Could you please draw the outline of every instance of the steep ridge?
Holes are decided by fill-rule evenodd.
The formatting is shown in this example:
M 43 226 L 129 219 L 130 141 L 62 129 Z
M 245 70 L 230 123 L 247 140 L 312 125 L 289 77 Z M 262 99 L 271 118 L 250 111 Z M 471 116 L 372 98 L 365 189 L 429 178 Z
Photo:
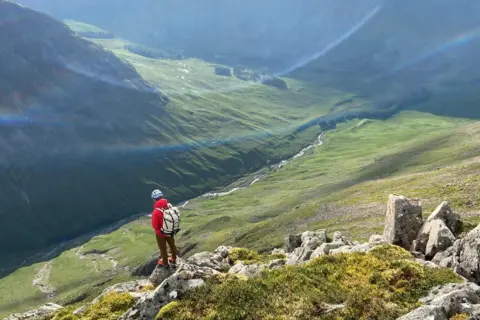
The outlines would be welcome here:
M 300 134 L 286 130 L 278 134 L 251 135 L 243 139 L 228 141 L 217 141 L 207 144 L 193 140 L 197 129 L 183 125 L 189 120 L 182 114 L 175 114 L 176 108 L 167 97 L 140 77 L 133 67 L 110 52 L 77 36 L 63 24 L 45 15 L 4 0 L 0 4 L 0 38 L 3 44 L 0 50 L 0 111 L 0 179 L 4 185 L 0 199 L 0 253 L 2 257 L 0 268 L 18 265 L 26 256 L 37 250 L 95 229 L 140 211 L 153 184 L 161 184 L 173 202 L 194 197 L 219 185 L 225 184 L 241 174 L 259 169 L 269 159 L 276 161 L 294 153 L 314 138 L 317 129 Z

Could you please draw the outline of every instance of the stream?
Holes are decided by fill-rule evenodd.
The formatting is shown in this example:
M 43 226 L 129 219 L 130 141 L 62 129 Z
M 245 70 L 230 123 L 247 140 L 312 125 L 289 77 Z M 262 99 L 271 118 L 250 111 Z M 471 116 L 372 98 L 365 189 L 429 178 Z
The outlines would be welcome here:
M 185 208 L 191 201 L 206 198 L 220 197 L 228 195 L 240 190 L 243 190 L 251 186 L 257 182 L 263 179 L 267 176 L 270 171 L 281 168 L 286 165 L 286 164 L 303 156 L 310 150 L 322 145 L 323 143 L 324 132 L 322 132 L 317 138 L 314 143 L 311 144 L 301 150 L 289 159 L 283 160 L 276 164 L 271 165 L 263 168 L 251 175 L 253 179 L 252 181 L 242 182 L 237 181 L 224 188 L 224 190 L 217 192 L 210 192 L 202 195 L 198 197 L 184 202 L 180 207 Z M 243 178 L 239 180 L 243 180 Z

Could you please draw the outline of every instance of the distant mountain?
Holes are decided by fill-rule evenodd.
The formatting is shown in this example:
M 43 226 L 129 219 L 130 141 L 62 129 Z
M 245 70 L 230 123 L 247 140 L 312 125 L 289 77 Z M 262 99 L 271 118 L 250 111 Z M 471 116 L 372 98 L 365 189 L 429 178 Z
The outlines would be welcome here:
M 186 54 L 232 65 L 245 65 L 283 74 L 320 85 L 351 91 L 374 100 L 381 107 L 399 104 L 417 104 L 430 98 L 445 102 L 449 101 L 446 105 L 422 106 L 423 110 L 444 114 L 480 117 L 480 112 L 471 109 L 453 110 L 448 106 L 461 97 L 468 106 L 477 100 L 476 87 L 480 81 L 480 71 L 472 67 L 480 63 L 480 25 L 478 18 L 480 3 L 475 0 L 428 0 L 422 1 L 406 0 L 377 0 L 359 1 L 335 0 L 269 1 L 204 0 L 194 1 L 112 0 L 99 2 L 90 0 L 17 0 L 20 2 L 46 12 L 60 19 L 70 18 L 92 23 L 123 37 L 146 45 L 163 49 L 173 48 Z

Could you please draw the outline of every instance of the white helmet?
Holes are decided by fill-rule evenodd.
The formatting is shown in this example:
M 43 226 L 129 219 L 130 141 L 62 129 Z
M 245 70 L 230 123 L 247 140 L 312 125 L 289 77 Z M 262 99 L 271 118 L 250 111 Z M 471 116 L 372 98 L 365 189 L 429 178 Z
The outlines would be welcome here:
M 159 198 L 162 197 L 163 197 L 163 193 L 160 190 L 157 189 L 153 190 L 153 191 L 151 195 L 151 198 L 154 200 Z

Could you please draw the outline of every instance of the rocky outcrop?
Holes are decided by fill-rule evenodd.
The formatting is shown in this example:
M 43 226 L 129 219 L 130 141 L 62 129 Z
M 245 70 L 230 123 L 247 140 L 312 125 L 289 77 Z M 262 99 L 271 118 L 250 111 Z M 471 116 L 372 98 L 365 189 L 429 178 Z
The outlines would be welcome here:
M 242 262 L 243 261 L 238 261 L 233 267 L 232 266 L 228 272 L 230 274 L 234 274 L 246 277 L 247 278 L 255 278 L 260 277 L 263 271 L 267 269 L 267 266 L 263 264 L 253 264 L 247 265 Z
M 432 261 L 442 267 L 451 267 L 452 263 L 452 259 L 454 252 L 454 247 L 452 246 L 447 249 L 447 250 L 439 252 L 433 257 Z
M 327 237 L 326 230 L 322 229 L 323 230 L 311 231 L 307 231 L 301 234 L 300 237 L 301 242 L 300 246 L 293 250 L 293 251 L 288 257 L 287 265 L 295 265 L 309 260 L 312 254 L 319 246 L 327 242 Z M 297 241 L 298 234 L 293 239 Z M 287 238 L 290 240 L 290 237 Z
M 119 319 L 122 320 L 147 319 L 154 319 L 162 307 L 171 301 L 178 298 L 190 289 L 195 288 L 204 284 L 205 280 L 219 274 L 219 272 L 213 269 L 184 263 L 180 265 L 176 271 L 168 277 L 152 292 L 144 296 L 129 310 Z
M 480 286 L 473 283 L 462 283 L 460 284 L 450 284 L 432 289 L 428 296 L 419 300 L 424 305 L 401 317 L 397 320 L 417 320 L 422 319 L 443 320 L 447 320 L 457 314 L 467 314 L 474 317 L 480 310 Z
M 450 247 L 455 241 L 455 237 L 450 230 L 442 220 L 437 219 L 437 220 L 432 221 L 431 226 L 429 237 L 426 247 L 425 252 L 426 259 L 430 259 L 434 257 L 437 252 L 443 251 Z
M 465 237 L 455 242 L 453 248 L 452 268 L 456 272 L 471 281 L 480 282 L 480 226 L 477 226 L 474 230 L 470 231 Z
M 52 303 L 49 303 L 37 309 L 29 311 L 25 313 L 19 314 L 13 314 L 6 318 L 4 319 L 7 320 L 40 320 L 52 315 L 53 314 L 57 311 L 63 308 L 62 306 Z
M 187 263 L 198 266 L 211 268 L 215 270 L 220 271 L 228 270 L 231 267 L 226 259 L 228 256 L 228 251 L 225 247 L 225 252 L 221 250 L 220 254 L 209 252 L 203 252 L 195 254 L 187 259 Z
M 455 240 L 455 234 L 457 233 L 460 220 L 458 215 L 453 212 L 447 201 L 441 203 L 428 218 L 422 227 L 412 245 L 412 251 L 415 251 L 423 253 L 427 259 L 432 259 L 437 252 L 443 251 L 452 245 Z
M 422 226 L 423 221 L 422 212 L 422 208 L 419 200 L 413 199 L 409 199 L 403 196 L 394 195 L 390 195 L 388 200 L 383 239 L 388 243 L 398 245 L 410 251 L 411 246 Z
M 291 235 L 287 235 L 284 240 L 284 250 L 286 253 L 290 253 L 294 251 L 297 248 L 301 246 L 302 242 L 301 234 L 289 234 Z

